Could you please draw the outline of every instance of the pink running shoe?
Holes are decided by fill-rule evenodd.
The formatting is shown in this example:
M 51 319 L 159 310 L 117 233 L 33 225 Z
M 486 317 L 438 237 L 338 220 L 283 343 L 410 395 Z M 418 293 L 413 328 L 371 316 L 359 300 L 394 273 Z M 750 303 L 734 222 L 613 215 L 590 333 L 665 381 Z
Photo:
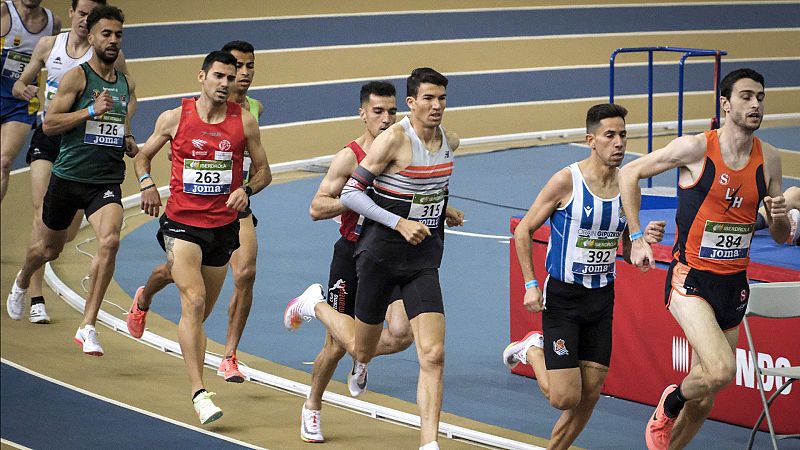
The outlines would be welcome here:
M 137 339 L 142 337 L 145 329 L 146 317 L 148 311 L 141 311 L 138 306 L 138 301 L 141 296 L 144 286 L 140 286 L 135 293 L 131 307 L 126 318 L 127 327 L 130 334 Z
M 238 367 L 238 361 L 235 354 L 233 354 L 229 357 L 223 358 L 218 370 L 218 375 L 222 375 L 226 382 L 241 383 L 245 382 L 245 376 L 240 371 Z
M 669 447 L 672 431 L 677 418 L 671 418 L 667 417 L 664 411 L 664 403 L 667 395 L 676 390 L 678 386 L 673 384 L 665 388 L 654 413 L 652 417 L 648 422 L 645 433 L 647 449 L 652 450 L 667 450 Z

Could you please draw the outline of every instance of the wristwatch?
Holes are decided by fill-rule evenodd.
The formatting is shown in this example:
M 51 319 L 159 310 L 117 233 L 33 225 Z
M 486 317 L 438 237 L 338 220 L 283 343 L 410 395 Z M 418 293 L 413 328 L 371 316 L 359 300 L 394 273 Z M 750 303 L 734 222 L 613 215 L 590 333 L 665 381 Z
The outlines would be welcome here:
M 251 197 L 253 194 L 253 189 L 248 185 L 242 185 L 242 187 L 248 197 Z

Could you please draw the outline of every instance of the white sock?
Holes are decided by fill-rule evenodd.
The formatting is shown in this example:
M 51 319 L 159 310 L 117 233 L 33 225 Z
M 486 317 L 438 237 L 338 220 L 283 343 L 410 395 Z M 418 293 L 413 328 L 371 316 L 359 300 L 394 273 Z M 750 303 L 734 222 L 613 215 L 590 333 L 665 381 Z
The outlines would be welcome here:
M 418 448 L 421 450 L 439 450 L 438 442 L 436 441 L 432 441 Z

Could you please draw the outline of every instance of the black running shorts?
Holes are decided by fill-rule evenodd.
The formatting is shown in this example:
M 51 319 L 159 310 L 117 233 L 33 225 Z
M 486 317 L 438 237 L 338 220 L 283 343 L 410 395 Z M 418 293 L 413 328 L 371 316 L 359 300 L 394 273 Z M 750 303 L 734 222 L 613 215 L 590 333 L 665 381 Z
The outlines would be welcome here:
M 30 164 L 33 160 L 46 160 L 52 163 L 55 161 L 60 151 L 61 135 L 49 136 L 44 134 L 41 123 L 34 130 L 26 157 L 26 163 Z
M 83 209 L 87 219 L 105 205 L 112 204 L 121 204 L 121 189 L 119 184 L 91 184 L 66 180 L 52 174 L 43 202 L 42 218 L 44 225 L 52 230 L 59 231 L 67 229 L 71 224 L 76 213 L 79 209 Z
M 612 283 L 604 287 L 591 289 L 580 285 L 563 282 L 550 276 L 545 283 L 544 295 L 545 299 L 545 309 L 542 314 L 545 364 L 548 370 L 579 367 L 579 361 L 591 361 L 608 367 L 610 363 L 612 344 L 612 324 L 614 300 L 614 287 Z
M 235 220 L 230 224 L 214 228 L 203 228 L 186 225 L 170 219 L 163 213 L 159 220 L 160 227 L 156 236 L 161 248 L 166 250 L 164 236 L 168 236 L 177 239 L 191 242 L 199 246 L 202 252 L 202 266 L 222 267 L 228 263 L 233 252 L 239 248 L 239 221 Z
M 441 289 L 439 281 L 438 268 L 412 269 L 404 269 L 394 264 L 388 259 L 380 261 L 370 255 L 368 251 L 362 251 L 356 258 L 356 266 L 360 285 L 356 296 L 355 315 L 361 321 L 368 324 L 377 324 L 382 323 L 389 305 L 393 300 L 393 290 L 398 286 L 403 300 L 407 315 L 410 320 L 423 313 L 433 312 L 444 314 L 444 310 Z
M 750 289 L 745 271 L 733 274 L 722 275 L 691 268 L 673 259 L 667 274 L 665 288 L 665 302 L 668 308 L 672 297 L 672 292 L 676 291 L 683 296 L 702 298 L 712 307 L 717 322 L 722 331 L 726 331 L 738 327 L 744 316 L 748 303 Z
M 330 268 L 327 303 L 340 313 L 355 317 L 355 306 L 359 283 L 356 266 L 356 260 L 354 256 L 355 243 L 341 237 L 335 244 Z M 388 305 L 402 297 L 399 287 L 395 286 L 390 295 Z

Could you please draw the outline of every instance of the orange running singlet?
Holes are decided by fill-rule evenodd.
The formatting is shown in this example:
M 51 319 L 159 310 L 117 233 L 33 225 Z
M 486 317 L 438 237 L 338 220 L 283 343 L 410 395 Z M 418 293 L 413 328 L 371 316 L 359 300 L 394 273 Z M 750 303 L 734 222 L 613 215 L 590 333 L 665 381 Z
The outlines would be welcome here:
M 761 143 L 755 136 L 748 164 L 739 170 L 730 169 L 723 161 L 717 131 L 705 131 L 707 143 L 706 157 L 701 175 L 692 186 L 679 186 L 678 193 L 679 204 L 676 215 L 677 233 L 673 254 L 675 259 L 693 268 L 718 274 L 730 274 L 745 271 L 749 262 L 749 250 L 754 231 L 759 203 L 767 192 Z

